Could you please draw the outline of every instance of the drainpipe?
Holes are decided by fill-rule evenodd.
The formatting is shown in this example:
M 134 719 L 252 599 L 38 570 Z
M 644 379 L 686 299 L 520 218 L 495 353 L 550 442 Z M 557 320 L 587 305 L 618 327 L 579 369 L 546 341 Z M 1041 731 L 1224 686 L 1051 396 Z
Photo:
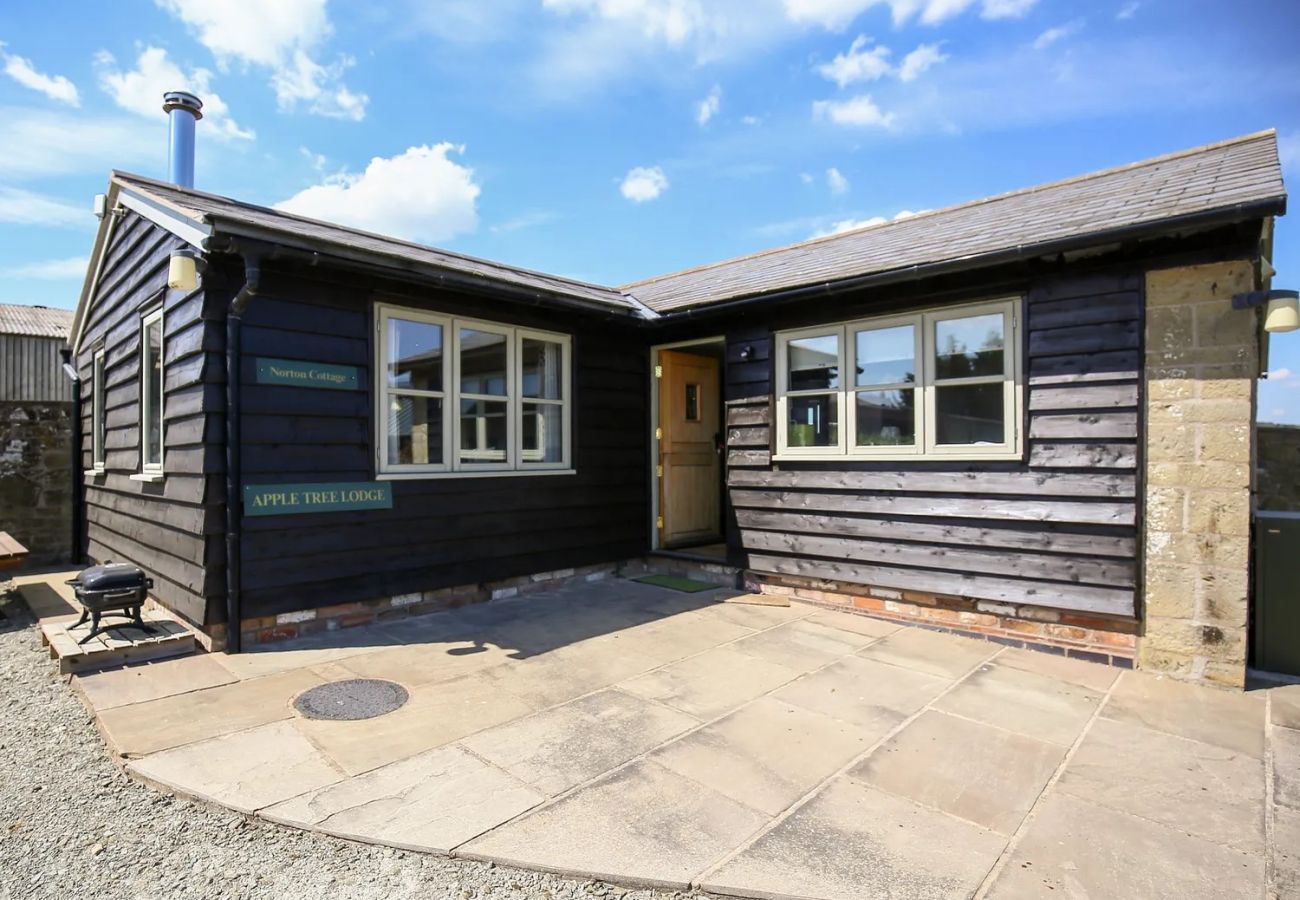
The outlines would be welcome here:
M 70 455 L 71 499 L 72 508 L 70 557 L 73 564 L 80 564 L 83 539 L 84 507 L 84 479 L 82 457 L 83 427 L 82 416 L 81 377 L 72 362 L 72 347 L 66 346 L 59 349 L 63 360 L 63 371 L 72 383 L 72 429 Z
M 241 626 L 242 618 L 240 554 L 242 520 L 241 421 L 242 315 L 252 297 L 257 295 L 260 286 L 261 262 L 257 256 L 245 254 L 245 282 L 234 297 L 227 312 L 226 333 L 226 606 L 227 653 L 241 652 Z

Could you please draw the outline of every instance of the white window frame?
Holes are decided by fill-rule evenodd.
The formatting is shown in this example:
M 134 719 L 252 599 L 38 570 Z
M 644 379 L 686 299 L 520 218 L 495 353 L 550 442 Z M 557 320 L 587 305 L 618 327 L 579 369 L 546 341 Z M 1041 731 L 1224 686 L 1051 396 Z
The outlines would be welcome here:
M 165 335 L 164 307 L 160 307 L 142 316 L 140 330 L 140 342 L 138 351 L 140 386 L 139 444 L 141 474 L 145 476 L 159 476 L 164 472 L 165 454 Z M 149 397 L 147 364 L 148 348 L 148 329 L 154 322 L 158 322 L 160 339 L 158 349 L 160 360 L 160 376 L 158 398 Z M 156 400 L 159 422 L 158 463 L 148 463 L 150 452 L 148 422 L 154 410 Z
M 106 443 L 106 360 L 106 348 L 100 347 L 93 353 L 92 364 L 91 391 L 92 395 L 92 472 L 101 473 L 105 471 Z
M 376 476 L 380 480 L 493 477 L 562 474 L 572 474 L 572 341 L 569 335 L 477 319 L 442 314 L 385 303 L 376 303 L 374 369 Z M 388 323 L 392 318 L 438 325 L 443 328 L 442 392 L 387 387 Z M 443 402 L 442 464 L 389 464 L 387 412 L 391 395 L 438 397 Z M 506 396 L 461 392 L 461 329 L 470 329 L 505 335 L 507 351 Z M 461 462 L 461 399 L 505 402 L 508 421 L 506 460 L 493 463 Z M 522 342 L 528 338 L 559 344 L 561 351 L 562 379 L 560 401 L 523 397 Z M 561 459 L 554 462 L 528 461 L 523 450 L 523 418 L 525 403 L 556 405 L 562 407 Z
M 940 307 L 909 314 L 883 316 L 776 332 L 776 461 L 843 459 L 912 461 L 932 459 L 981 461 L 1014 459 L 1023 457 L 1023 351 L 1020 327 L 1021 297 L 1012 297 L 955 306 Z M 1003 374 L 956 379 L 937 379 L 935 329 L 939 321 L 1002 313 L 1006 348 Z M 1004 440 L 999 444 L 937 444 L 936 388 L 1001 382 L 1004 392 Z M 855 385 L 857 331 L 913 324 L 919 372 L 915 385 Z M 907 387 L 915 391 L 916 441 L 908 446 L 877 445 L 856 447 L 856 392 L 863 390 L 896 390 Z M 838 340 L 839 387 L 833 391 L 789 391 L 789 342 L 802 338 L 834 335 Z M 835 393 L 839 426 L 837 444 L 823 447 L 792 447 L 788 445 L 788 397 Z

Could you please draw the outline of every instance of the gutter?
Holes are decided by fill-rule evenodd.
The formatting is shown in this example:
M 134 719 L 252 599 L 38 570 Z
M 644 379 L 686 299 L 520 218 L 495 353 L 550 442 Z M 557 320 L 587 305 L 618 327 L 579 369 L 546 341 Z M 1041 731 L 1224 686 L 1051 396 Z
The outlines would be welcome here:
M 241 387 L 242 353 L 242 316 L 249 303 L 260 292 L 261 260 L 259 256 L 245 252 L 245 281 L 231 302 L 226 318 L 226 413 L 225 417 L 226 469 L 225 489 L 226 497 L 226 652 L 239 653 L 241 649 L 242 600 L 241 596 L 242 480 Z
M 70 559 L 73 564 L 81 564 L 85 511 L 84 500 L 84 478 L 82 458 L 83 424 L 82 380 L 72 361 L 72 346 L 65 345 L 59 349 L 63 360 L 62 370 L 72 383 L 72 430 L 70 451 L 71 497 L 72 510 L 70 540 Z
M 726 312 L 758 302 L 786 302 L 815 297 L 823 297 L 860 289 L 917 280 L 997 265 L 1099 245 L 1160 236 L 1181 230 L 1216 225 L 1227 225 L 1252 219 L 1285 214 L 1286 198 L 1275 198 L 1271 200 L 1237 204 L 1231 207 L 1188 214 L 1155 222 L 1090 233 L 1083 237 L 1064 238 L 1036 243 L 1024 244 L 983 255 L 957 258 L 822 282 L 715 302 L 703 301 L 679 309 L 666 309 L 659 312 L 659 321 L 666 322 L 717 312 Z

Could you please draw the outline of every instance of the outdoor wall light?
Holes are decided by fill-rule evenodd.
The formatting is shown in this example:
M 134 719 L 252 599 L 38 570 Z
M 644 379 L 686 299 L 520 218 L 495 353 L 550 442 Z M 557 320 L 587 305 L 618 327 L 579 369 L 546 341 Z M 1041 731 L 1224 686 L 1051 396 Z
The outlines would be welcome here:
M 752 359 L 755 351 L 752 345 L 746 345 L 740 349 L 739 359 L 746 362 Z
M 1265 315 L 1264 330 L 1270 333 L 1284 333 L 1300 329 L 1300 291 L 1292 290 L 1266 290 L 1233 295 L 1233 309 L 1244 309 L 1265 304 Z
M 172 253 L 170 257 L 167 284 L 168 288 L 187 292 L 195 290 L 198 282 L 199 262 L 198 254 L 190 248 L 182 248 Z

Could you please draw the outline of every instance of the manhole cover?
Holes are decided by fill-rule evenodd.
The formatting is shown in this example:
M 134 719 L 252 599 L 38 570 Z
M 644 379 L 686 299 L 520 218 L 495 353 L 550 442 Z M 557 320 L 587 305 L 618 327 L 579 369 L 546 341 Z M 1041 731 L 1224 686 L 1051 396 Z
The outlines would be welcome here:
M 400 685 L 389 681 L 370 679 L 354 679 L 324 684 L 303 693 L 295 700 L 294 707 L 307 718 L 334 720 L 359 720 L 373 718 L 393 711 L 404 705 L 408 699 L 408 692 Z

